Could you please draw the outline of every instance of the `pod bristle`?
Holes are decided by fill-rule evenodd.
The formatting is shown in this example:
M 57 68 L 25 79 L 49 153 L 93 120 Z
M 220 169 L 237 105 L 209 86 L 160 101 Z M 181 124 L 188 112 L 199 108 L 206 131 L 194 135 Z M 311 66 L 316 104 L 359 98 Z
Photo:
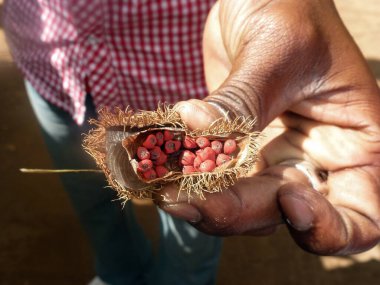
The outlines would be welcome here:
M 185 191 L 189 198 L 195 195 L 203 199 L 205 193 L 211 193 L 220 192 L 234 184 L 241 177 L 246 176 L 253 167 L 257 160 L 258 145 L 257 144 L 259 133 L 253 131 L 256 121 L 252 118 L 238 117 L 231 121 L 226 118 L 221 118 L 217 120 L 206 130 L 189 130 L 183 122 L 179 114 L 175 111 L 171 105 L 159 104 L 157 111 L 139 111 L 135 112 L 128 108 L 124 110 L 117 108 L 112 111 L 106 108 L 99 110 L 99 120 L 91 119 L 89 123 L 95 126 L 85 137 L 83 142 L 83 146 L 86 152 L 92 156 L 98 166 L 104 173 L 110 186 L 118 193 L 118 197 L 124 202 L 133 198 L 142 199 L 152 199 L 153 193 L 159 191 L 164 183 L 174 182 L 178 184 L 178 188 L 180 192 Z M 106 163 L 106 133 L 108 128 L 117 127 L 132 128 L 130 127 L 145 128 L 151 126 L 156 126 L 182 128 L 189 136 L 219 136 L 226 137 L 233 133 L 246 138 L 247 142 L 244 147 L 244 160 L 234 167 L 208 173 L 196 173 L 185 175 L 181 173 L 176 173 L 164 179 L 163 183 L 147 184 L 146 188 L 136 190 L 127 188 L 114 178 Z

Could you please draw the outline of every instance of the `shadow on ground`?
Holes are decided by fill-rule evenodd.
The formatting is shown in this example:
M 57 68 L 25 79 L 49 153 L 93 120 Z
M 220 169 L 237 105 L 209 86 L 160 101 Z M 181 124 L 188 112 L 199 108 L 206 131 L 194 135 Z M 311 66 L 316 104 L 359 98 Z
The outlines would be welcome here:
M 304 252 L 296 246 L 287 233 L 285 229 L 282 229 L 274 236 L 262 238 L 242 237 L 227 238 L 224 245 L 223 254 L 219 275 L 219 283 L 224 285 L 231 284 L 280 285 L 287 284 L 291 285 L 350 284 L 350 285 L 369 284 L 373 285 L 379 284 L 380 276 L 380 263 L 376 260 L 372 260 L 362 263 L 354 263 L 354 265 L 344 268 L 335 267 L 333 270 L 326 270 L 323 265 L 320 257 Z

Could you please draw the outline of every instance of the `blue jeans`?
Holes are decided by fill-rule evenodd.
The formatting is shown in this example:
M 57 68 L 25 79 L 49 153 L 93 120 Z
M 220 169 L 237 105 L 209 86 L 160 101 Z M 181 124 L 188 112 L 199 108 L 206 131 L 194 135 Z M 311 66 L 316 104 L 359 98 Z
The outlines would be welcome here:
M 160 223 L 160 240 L 158 256 L 153 256 L 150 242 L 146 238 L 136 221 L 130 201 L 123 208 L 118 201 L 114 191 L 105 188 L 105 176 L 94 173 L 78 174 L 62 174 L 61 180 L 72 202 L 74 208 L 94 250 L 96 261 L 96 271 L 99 277 L 106 282 L 113 285 L 140 284 L 192 284 L 196 285 L 209 284 L 214 284 L 217 270 L 221 247 L 221 239 L 200 233 L 184 221 L 174 218 L 159 209 Z M 89 126 L 86 122 L 80 126 L 76 125 L 69 114 L 49 103 L 39 95 L 29 82 L 25 82 L 27 92 L 34 111 L 42 129 L 45 141 L 56 168 L 96 168 L 95 163 L 82 149 L 82 134 L 89 130 Z M 86 98 L 86 121 L 91 117 L 96 117 L 96 112 L 90 96 Z

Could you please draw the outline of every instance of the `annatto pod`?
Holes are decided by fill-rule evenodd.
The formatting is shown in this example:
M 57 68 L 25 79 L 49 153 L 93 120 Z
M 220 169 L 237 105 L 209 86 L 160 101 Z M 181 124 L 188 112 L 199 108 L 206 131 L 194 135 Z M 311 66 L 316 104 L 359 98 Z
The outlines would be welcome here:
M 258 133 L 253 131 L 255 119 L 240 117 L 233 120 L 222 118 L 216 121 L 206 130 L 189 130 L 176 111 L 170 106 L 160 105 L 156 111 L 143 111 L 135 112 L 128 108 L 124 111 L 119 109 L 112 112 L 107 109 L 102 109 L 99 113 L 99 120 L 93 119 L 89 122 L 95 126 L 86 136 L 84 140 L 84 148 L 95 160 L 98 166 L 103 170 L 110 185 L 117 191 L 120 198 L 126 201 L 132 198 L 152 198 L 153 193 L 159 191 L 165 183 L 177 182 L 179 191 L 186 191 L 189 196 L 197 195 L 204 199 L 204 192 L 214 193 L 219 192 L 235 183 L 239 178 L 247 176 L 257 160 L 257 145 Z M 199 165 L 187 166 L 194 168 L 195 172 L 185 170 L 180 162 L 183 152 L 188 149 L 184 143 L 186 137 L 195 140 L 201 137 L 207 138 L 210 142 L 217 141 L 223 143 L 230 139 L 236 141 L 236 151 L 228 154 L 231 159 L 220 165 L 213 168 L 211 172 L 200 172 Z M 166 175 L 148 175 L 142 172 L 138 166 L 140 161 L 138 154 L 138 149 L 148 144 L 147 138 L 164 134 L 164 143 L 160 142 L 153 146 L 155 140 L 149 140 L 149 147 L 156 152 L 162 151 L 160 161 L 152 161 L 154 165 L 159 165 L 167 169 Z M 165 149 L 165 144 L 170 138 L 170 144 L 175 143 L 174 153 Z M 198 155 L 203 151 L 197 148 L 189 150 Z M 200 161 L 196 159 L 195 164 Z

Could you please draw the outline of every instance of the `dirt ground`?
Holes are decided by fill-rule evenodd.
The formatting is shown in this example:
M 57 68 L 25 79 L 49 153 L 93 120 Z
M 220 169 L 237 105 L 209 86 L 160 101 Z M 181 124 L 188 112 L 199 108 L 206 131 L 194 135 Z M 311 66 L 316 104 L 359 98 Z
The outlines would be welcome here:
M 34 168 L 51 168 L 51 163 L 46 151 L 36 122 L 26 98 L 21 76 L 13 64 L 5 43 L 2 29 L 0 25 L 0 91 L 3 102 L 0 117 L 0 180 L 3 186 L 0 193 L 0 285 L 83 285 L 93 277 L 92 256 L 83 233 L 57 177 L 53 175 L 30 175 L 22 174 L 17 170 L 21 167 Z M 292 241 L 284 228 L 274 236 L 261 238 L 243 237 L 234 237 L 225 239 L 218 277 L 218 285 L 273 284 L 350 284 L 380 284 L 380 247 L 359 255 L 344 257 L 319 257 L 303 252 Z M 375 75 L 380 83 L 380 0 L 337 0 L 336 3 L 347 26 L 365 55 Z M 139 203 L 135 205 L 139 217 L 150 237 L 157 243 L 157 218 L 154 207 L 150 204 Z

